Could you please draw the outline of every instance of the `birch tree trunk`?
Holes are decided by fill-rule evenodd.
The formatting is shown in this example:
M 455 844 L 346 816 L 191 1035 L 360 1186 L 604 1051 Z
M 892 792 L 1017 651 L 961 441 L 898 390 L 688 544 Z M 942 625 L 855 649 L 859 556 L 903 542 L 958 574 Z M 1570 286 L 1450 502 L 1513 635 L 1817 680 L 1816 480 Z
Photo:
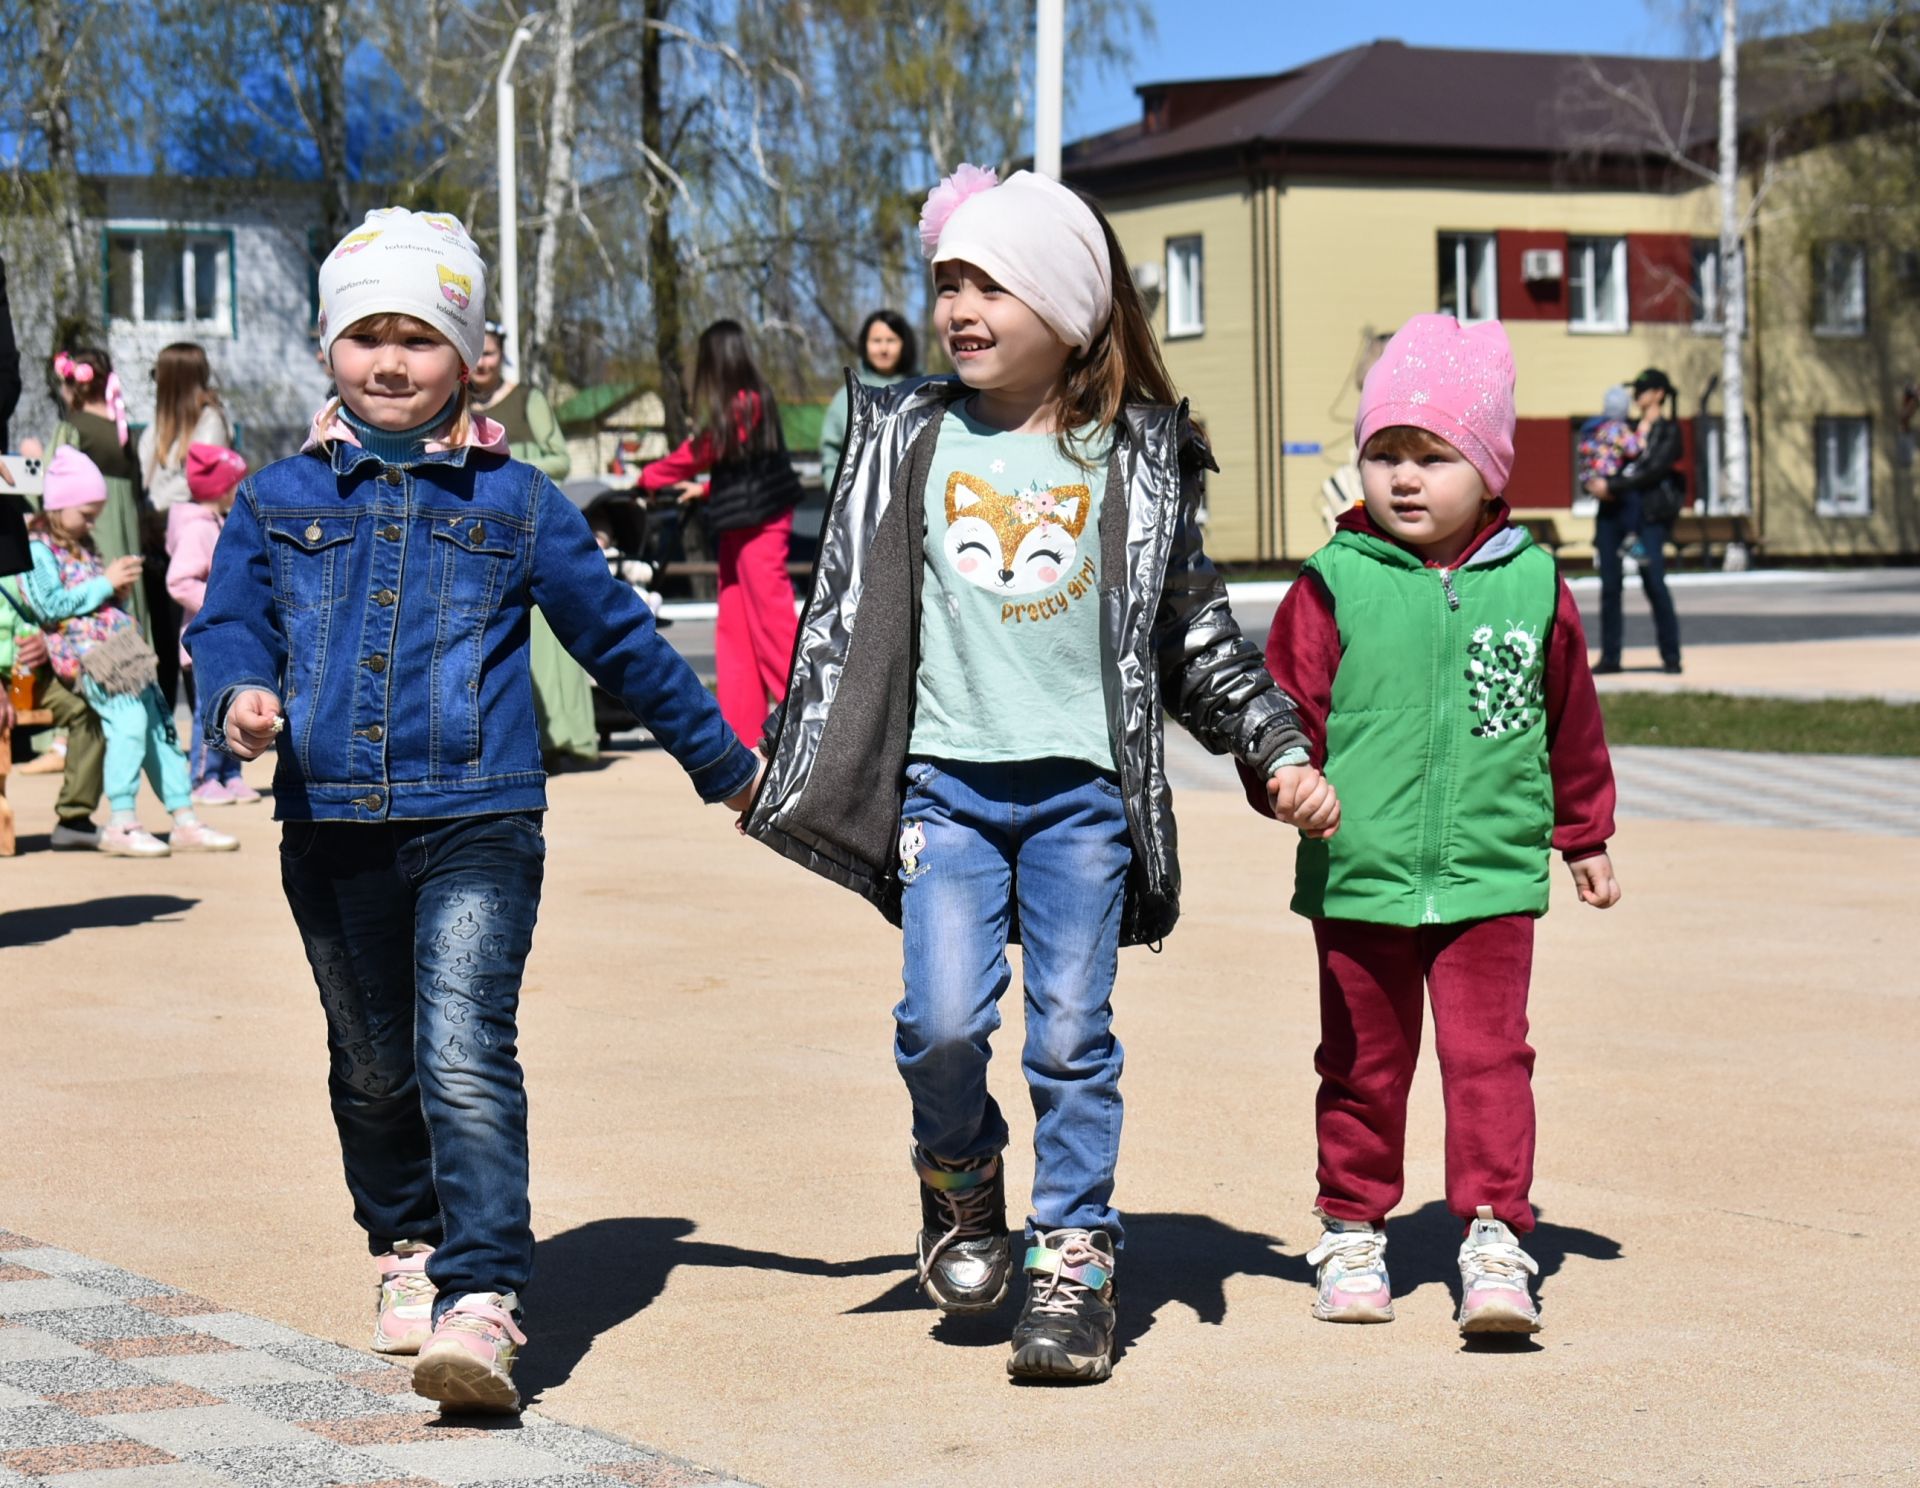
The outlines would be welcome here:
M 675 447 L 688 436 L 688 399 L 681 367 L 680 269 L 671 221 L 673 198 L 672 183 L 663 179 L 661 167 L 667 160 L 662 64 L 663 30 L 671 0 L 645 0 L 641 56 L 641 135 L 653 184 L 649 204 L 647 269 L 653 316 L 655 353 L 659 371 L 667 439 Z
M 562 223 L 572 197 L 574 180 L 575 116 L 576 0 L 555 0 L 549 34 L 555 37 L 541 223 L 536 246 L 532 322 L 523 352 L 526 364 L 521 381 L 543 388 L 550 380 L 553 347 L 556 340 L 556 275 Z
M 346 115 L 345 42 L 343 31 L 345 0 L 311 0 L 314 26 L 317 109 L 315 143 L 320 157 L 322 194 L 326 245 L 339 241 L 353 225 L 349 186 Z
M 1747 315 L 1747 282 L 1739 191 L 1738 77 L 1738 0 L 1723 0 L 1719 108 L 1718 179 L 1720 202 L 1720 258 L 1722 314 L 1722 457 L 1718 493 L 1722 510 L 1730 514 L 1745 515 L 1750 512 L 1750 466 L 1746 427 L 1746 402 L 1744 378 L 1744 343 Z M 1728 570 L 1745 570 L 1751 562 L 1747 544 L 1735 542 L 1727 545 L 1724 567 Z
M 49 183 L 56 229 L 54 236 L 54 303 L 56 341 L 61 344 L 84 339 L 83 332 L 93 328 L 93 300 L 81 267 L 94 261 L 87 244 L 70 101 L 71 76 L 78 39 L 67 24 L 68 8 L 57 0 L 36 0 L 34 7 L 35 32 L 45 70 L 38 109 L 47 150 Z

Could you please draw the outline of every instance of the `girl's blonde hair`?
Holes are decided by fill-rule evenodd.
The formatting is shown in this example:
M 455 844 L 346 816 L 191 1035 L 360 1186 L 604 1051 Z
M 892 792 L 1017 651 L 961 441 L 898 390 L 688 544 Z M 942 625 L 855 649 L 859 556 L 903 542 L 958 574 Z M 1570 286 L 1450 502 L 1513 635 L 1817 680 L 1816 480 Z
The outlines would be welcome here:
M 1440 436 L 1425 429 L 1410 425 L 1394 425 L 1378 430 L 1367 442 L 1361 452 L 1361 459 L 1379 457 L 1417 459 L 1429 455 L 1449 455 L 1457 459 L 1465 459 L 1460 451 Z
M 338 333 L 343 337 L 350 334 L 367 335 L 384 342 L 405 335 L 423 335 L 451 348 L 452 342 L 433 326 L 412 316 L 398 312 L 382 312 L 357 319 Z M 453 415 L 443 434 L 438 436 L 450 445 L 459 446 L 469 442 L 474 425 L 472 390 L 464 374 L 458 385 Z M 331 423 L 344 401 L 337 395 L 325 406 L 320 423 L 323 428 Z
M 211 369 L 205 350 L 195 342 L 176 342 L 163 348 L 156 359 L 154 375 L 156 384 L 155 459 L 159 465 L 169 465 L 177 459 L 183 462 L 195 426 L 207 407 L 221 408 L 221 401 L 211 386 Z
M 1072 431 L 1092 424 L 1104 436 L 1123 416 L 1128 403 L 1141 402 L 1171 406 L 1179 399 L 1163 360 L 1148 312 L 1136 287 L 1113 227 L 1096 204 L 1082 194 L 1105 237 L 1112 285 L 1112 308 L 1107 322 L 1088 347 L 1069 358 L 1054 397 L 1054 411 L 1060 430 L 1056 440 L 1062 455 L 1089 470 L 1093 464 Z
M 67 534 L 52 523 L 51 514 L 40 509 L 28 515 L 27 526 L 30 536 L 40 536 L 70 552 L 97 556 L 97 548 L 91 533 L 77 537 Z

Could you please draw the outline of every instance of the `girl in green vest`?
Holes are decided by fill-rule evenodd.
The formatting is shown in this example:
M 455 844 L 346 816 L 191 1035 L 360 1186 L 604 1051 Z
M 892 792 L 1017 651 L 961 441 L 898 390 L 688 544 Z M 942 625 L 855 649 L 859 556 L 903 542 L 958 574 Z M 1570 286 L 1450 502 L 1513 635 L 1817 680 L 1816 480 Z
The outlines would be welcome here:
M 1460 1254 L 1463 1334 L 1538 1331 L 1540 1319 L 1528 1280 L 1538 1268 L 1519 1243 L 1535 1223 L 1529 1197 L 1535 1136 L 1527 1014 L 1534 919 L 1548 908 L 1550 851 L 1562 852 L 1583 902 L 1606 909 L 1620 896 L 1605 846 L 1613 830 L 1614 784 L 1578 611 L 1550 556 L 1513 522 L 1501 497 L 1513 462 L 1514 365 L 1504 328 L 1423 314 L 1403 326 L 1365 379 L 1356 431 L 1365 506 L 1347 512 L 1289 592 L 1268 637 L 1268 669 L 1298 706 L 1314 755 L 1342 801 L 1339 833 L 1300 841 L 1293 910 L 1313 920 L 1319 959 L 1322 1030 L 1317 1115 L 1320 1242 L 1308 1258 L 1319 1267 L 1315 1316 L 1333 1322 L 1385 1322 L 1393 1317 L 1383 1221 L 1402 1197 L 1405 1112 L 1421 1036 L 1423 992 L 1431 998 L 1445 1104 L 1447 1203 L 1468 1229 Z M 1277 781 L 1250 791 L 1259 809 L 1272 810 Z

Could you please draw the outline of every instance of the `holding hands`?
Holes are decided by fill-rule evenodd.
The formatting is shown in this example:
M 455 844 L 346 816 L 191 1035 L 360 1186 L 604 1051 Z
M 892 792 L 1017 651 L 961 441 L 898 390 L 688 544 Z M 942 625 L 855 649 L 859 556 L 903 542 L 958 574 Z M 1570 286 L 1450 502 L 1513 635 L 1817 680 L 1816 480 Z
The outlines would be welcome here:
M 230 752 L 245 760 L 257 758 L 274 740 L 285 726 L 279 699 L 269 692 L 254 689 L 240 692 L 229 705 L 224 726 Z
M 1311 838 L 1329 838 L 1337 831 L 1340 818 L 1340 805 L 1334 788 L 1321 772 L 1309 765 L 1282 766 L 1273 772 L 1267 784 L 1269 800 L 1275 817 L 1282 822 L 1295 827 Z

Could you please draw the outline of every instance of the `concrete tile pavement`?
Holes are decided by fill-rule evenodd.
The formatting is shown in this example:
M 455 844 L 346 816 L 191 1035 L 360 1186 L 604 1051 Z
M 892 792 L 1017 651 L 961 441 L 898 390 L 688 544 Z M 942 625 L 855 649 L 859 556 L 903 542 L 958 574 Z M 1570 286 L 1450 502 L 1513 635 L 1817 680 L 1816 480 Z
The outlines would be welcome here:
M 525 1376 L 541 1397 L 515 1443 L 611 1481 L 649 1481 L 646 1456 L 610 1467 L 567 1455 L 575 1422 L 779 1485 L 998 1485 L 1067 1476 L 1125 1483 L 1477 1482 L 1521 1471 L 1532 1485 L 1920 1482 L 1912 1361 L 1920 1283 L 1920 1197 L 1900 1178 L 1920 1165 L 1911 838 L 1626 815 L 1616 847 L 1627 899 L 1604 916 L 1557 899 L 1540 935 L 1533 1011 L 1542 1135 L 1536 1192 L 1548 1332 L 1523 1353 L 1462 1352 L 1449 1322 L 1456 1228 L 1443 1211 L 1440 1103 L 1428 1072 L 1415 1087 L 1406 1201 L 1391 1230 L 1401 1320 L 1386 1329 L 1333 1329 L 1308 1318 L 1314 1009 L 1308 932 L 1284 913 L 1289 847 L 1217 774 L 1179 797 L 1187 917 L 1161 954 L 1124 957 L 1117 1006 L 1129 1057 L 1122 1193 L 1133 1234 L 1120 1278 L 1127 1349 L 1111 1385 L 1079 1392 L 1016 1390 L 1000 1374 L 1006 1315 L 964 1330 L 935 1322 L 904 1285 L 914 1214 L 901 1093 L 887 1053 L 899 941 L 863 903 L 734 838 L 657 753 L 554 782 L 548 888 L 523 1006 L 540 1242 Z M 366 1461 L 357 1423 L 404 1415 L 359 1353 L 368 1287 L 326 1113 L 319 1011 L 272 875 L 274 831 L 258 811 L 231 810 L 243 853 L 146 865 L 40 854 L 0 866 L 0 1022 L 10 1038 L 0 1184 L 12 1223 L 74 1257 L 36 1279 L 83 1286 L 111 1262 L 223 1309 L 154 1303 L 109 1283 L 60 1330 L 0 1326 L 0 1383 L 34 1397 L 201 1387 L 161 1372 L 250 1349 L 324 1377 L 200 1391 L 277 1423 L 333 1422 L 298 1445 L 211 1448 L 192 1461 L 75 1470 L 210 1473 L 243 1484 L 405 1481 L 409 1465 Z M 1017 1069 L 1021 1009 L 1009 997 L 993 1083 L 1016 1123 L 1010 1188 L 1023 1193 L 1031 1168 Z M 51 785 L 27 778 L 22 815 L 51 809 Z M 1869 1284 L 1865 1305 L 1826 1299 Z

